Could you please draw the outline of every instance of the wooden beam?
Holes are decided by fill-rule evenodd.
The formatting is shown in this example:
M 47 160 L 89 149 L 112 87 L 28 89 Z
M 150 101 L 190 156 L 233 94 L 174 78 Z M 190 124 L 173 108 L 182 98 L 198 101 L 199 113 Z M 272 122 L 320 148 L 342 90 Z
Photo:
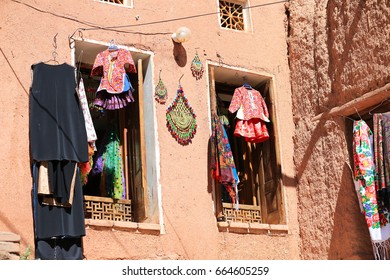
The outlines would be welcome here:
M 360 97 L 340 106 L 333 108 L 327 112 L 322 113 L 314 117 L 312 120 L 315 121 L 319 120 L 323 118 L 328 118 L 334 116 L 346 116 L 360 112 L 373 106 L 389 98 L 390 98 L 390 82 L 384 86 L 370 92 L 366 93 Z

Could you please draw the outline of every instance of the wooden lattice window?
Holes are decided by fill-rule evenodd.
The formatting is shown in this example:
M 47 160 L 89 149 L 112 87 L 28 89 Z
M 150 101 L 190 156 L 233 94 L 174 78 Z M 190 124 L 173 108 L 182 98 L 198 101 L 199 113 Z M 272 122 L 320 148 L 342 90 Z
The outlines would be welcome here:
M 132 6 L 132 0 L 99 0 L 97 1 L 102 2 L 114 4 L 124 6 Z
M 244 8 L 243 4 L 227 1 L 220 0 L 219 2 L 220 20 L 221 27 L 237 30 L 243 31 L 245 30 L 244 17 Z

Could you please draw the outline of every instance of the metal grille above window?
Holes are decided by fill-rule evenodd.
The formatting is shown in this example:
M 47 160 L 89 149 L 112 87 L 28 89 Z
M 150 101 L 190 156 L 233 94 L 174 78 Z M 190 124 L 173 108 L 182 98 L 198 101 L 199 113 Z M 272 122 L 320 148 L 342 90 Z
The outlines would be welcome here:
M 97 0 L 100 2 L 109 3 L 122 6 L 131 7 L 132 7 L 132 0 Z
M 235 30 L 245 31 L 244 7 L 242 3 L 226 1 L 220 0 L 219 3 L 220 19 L 220 23 L 221 27 L 222 27 Z

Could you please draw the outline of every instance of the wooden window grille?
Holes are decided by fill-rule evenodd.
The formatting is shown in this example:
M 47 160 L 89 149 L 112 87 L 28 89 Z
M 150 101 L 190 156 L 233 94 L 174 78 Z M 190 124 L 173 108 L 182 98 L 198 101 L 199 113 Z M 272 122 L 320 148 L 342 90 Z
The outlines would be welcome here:
M 105 2 L 117 4 L 122 4 L 123 5 L 124 4 L 124 0 L 100 0 L 101 2 Z
M 220 23 L 221 27 L 222 27 L 235 30 L 245 31 L 244 16 L 244 8 L 242 4 L 232 2 L 220 0 L 219 3 L 220 19 Z
M 132 4 L 132 0 L 97 0 L 100 2 L 108 3 L 124 6 L 131 6 Z
M 111 198 L 105 197 L 87 196 L 87 194 L 84 198 L 84 202 L 85 218 L 97 220 L 105 220 L 116 221 L 133 222 L 133 217 L 131 200 L 121 199 L 115 200 Z

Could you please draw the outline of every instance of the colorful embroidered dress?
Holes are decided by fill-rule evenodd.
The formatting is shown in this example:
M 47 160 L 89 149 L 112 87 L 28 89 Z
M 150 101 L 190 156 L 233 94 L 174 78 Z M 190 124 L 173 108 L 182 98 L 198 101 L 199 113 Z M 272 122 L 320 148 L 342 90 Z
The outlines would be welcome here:
M 235 89 L 233 97 L 229 106 L 229 111 L 234 114 L 237 110 L 236 116 L 237 120 L 234 133 L 235 136 L 240 136 L 244 137 L 245 141 L 255 143 L 263 142 L 269 139 L 268 131 L 265 122 L 270 122 L 267 106 L 260 92 L 254 89 L 248 89 L 243 86 Z
M 100 52 L 96 57 L 91 72 L 91 76 L 102 76 L 96 95 L 96 99 L 94 101 L 94 105 L 108 110 L 113 110 L 122 108 L 134 101 L 132 94 L 134 91 L 126 71 L 126 65 L 129 65 L 128 72 L 132 73 L 136 73 L 136 70 L 132 56 L 129 50 L 121 49 L 113 51 L 107 49 L 107 50 Z

